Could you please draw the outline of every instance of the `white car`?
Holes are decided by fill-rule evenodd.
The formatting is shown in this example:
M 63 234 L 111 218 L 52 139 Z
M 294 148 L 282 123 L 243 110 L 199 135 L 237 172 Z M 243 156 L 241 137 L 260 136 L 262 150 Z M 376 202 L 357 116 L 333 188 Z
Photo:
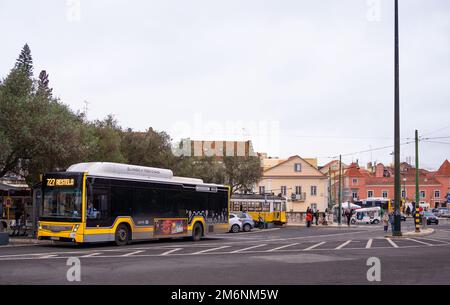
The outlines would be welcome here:
M 236 214 L 230 213 L 229 218 L 229 232 L 236 233 L 237 233 L 242 230 L 243 225 L 241 220 Z

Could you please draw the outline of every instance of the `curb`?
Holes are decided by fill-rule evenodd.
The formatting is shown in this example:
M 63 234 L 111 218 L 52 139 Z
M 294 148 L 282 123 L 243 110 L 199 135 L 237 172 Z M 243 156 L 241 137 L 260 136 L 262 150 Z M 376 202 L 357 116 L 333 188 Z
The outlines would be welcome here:
M 24 239 L 18 238 L 10 238 L 9 240 L 9 244 L 13 246 L 13 245 L 17 245 L 30 244 L 30 245 L 35 244 L 49 244 L 52 242 L 50 241 L 42 241 L 37 239 L 29 238 Z
M 385 235 L 385 237 L 394 238 L 400 238 L 398 239 L 405 238 L 414 237 L 427 236 L 433 234 L 435 231 L 435 229 L 421 229 L 421 232 L 419 233 L 414 232 L 416 231 L 410 231 L 402 233 L 402 236 L 399 236 Z

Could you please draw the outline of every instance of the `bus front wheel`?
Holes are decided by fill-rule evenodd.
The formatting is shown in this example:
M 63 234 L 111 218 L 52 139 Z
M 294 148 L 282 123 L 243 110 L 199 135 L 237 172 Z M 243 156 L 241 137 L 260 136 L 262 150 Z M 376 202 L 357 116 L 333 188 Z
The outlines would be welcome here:
M 115 234 L 115 241 L 116 245 L 121 246 L 128 244 L 130 238 L 129 234 L 130 235 L 128 228 L 125 224 L 120 224 L 117 228 Z
M 198 223 L 195 223 L 192 231 L 192 235 L 191 239 L 194 241 L 199 241 L 201 238 L 203 234 L 203 229 L 201 224 L 197 222 Z

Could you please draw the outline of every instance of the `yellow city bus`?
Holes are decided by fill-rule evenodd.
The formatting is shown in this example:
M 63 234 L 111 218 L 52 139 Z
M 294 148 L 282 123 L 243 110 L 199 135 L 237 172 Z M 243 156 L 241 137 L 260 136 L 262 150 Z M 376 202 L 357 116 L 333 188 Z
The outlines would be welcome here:
M 79 243 L 102 242 L 112 241 L 119 245 L 124 245 L 136 240 L 145 240 L 157 238 L 190 237 L 194 240 L 198 240 L 207 233 L 228 232 L 228 225 L 230 188 L 228 186 L 204 183 L 201 179 L 174 177 L 171 170 L 115 163 L 99 162 L 74 164 L 64 172 L 47 173 L 43 176 L 42 187 L 42 199 L 39 216 L 38 239 L 65 241 Z
M 230 201 L 230 210 L 236 212 L 240 211 L 247 212 L 252 217 L 254 221 L 258 221 L 260 216 L 266 223 L 272 223 L 280 225 L 284 225 L 286 222 L 286 198 L 272 195 L 254 194 L 232 194 Z

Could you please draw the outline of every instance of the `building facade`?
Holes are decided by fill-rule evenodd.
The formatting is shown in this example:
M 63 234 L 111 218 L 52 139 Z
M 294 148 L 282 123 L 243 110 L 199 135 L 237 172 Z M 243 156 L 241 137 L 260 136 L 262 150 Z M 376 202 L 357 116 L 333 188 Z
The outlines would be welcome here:
M 280 162 L 274 162 L 273 166 L 263 169 L 262 178 L 256 186 L 256 192 L 263 193 L 272 193 L 276 195 L 280 194 L 287 199 L 287 212 L 306 212 L 307 208 L 310 207 L 323 212 L 328 206 L 328 201 L 327 186 L 328 180 L 327 176 L 320 172 L 313 164 L 298 156 L 293 156 Z
M 343 178 L 343 201 L 348 201 L 353 202 L 372 197 L 382 197 L 392 199 L 394 198 L 394 176 L 392 167 L 387 167 L 380 163 L 376 165 L 372 171 L 368 171 L 360 168 L 356 163 L 352 163 L 345 172 Z M 445 160 L 438 170 L 434 172 L 419 169 L 419 193 L 420 203 L 427 203 L 433 208 L 447 206 L 450 189 L 450 164 L 448 160 Z M 407 202 L 414 202 L 415 198 L 416 188 L 415 183 L 416 169 L 407 163 L 402 163 L 400 167 L 401 171 L 401 196 Z

